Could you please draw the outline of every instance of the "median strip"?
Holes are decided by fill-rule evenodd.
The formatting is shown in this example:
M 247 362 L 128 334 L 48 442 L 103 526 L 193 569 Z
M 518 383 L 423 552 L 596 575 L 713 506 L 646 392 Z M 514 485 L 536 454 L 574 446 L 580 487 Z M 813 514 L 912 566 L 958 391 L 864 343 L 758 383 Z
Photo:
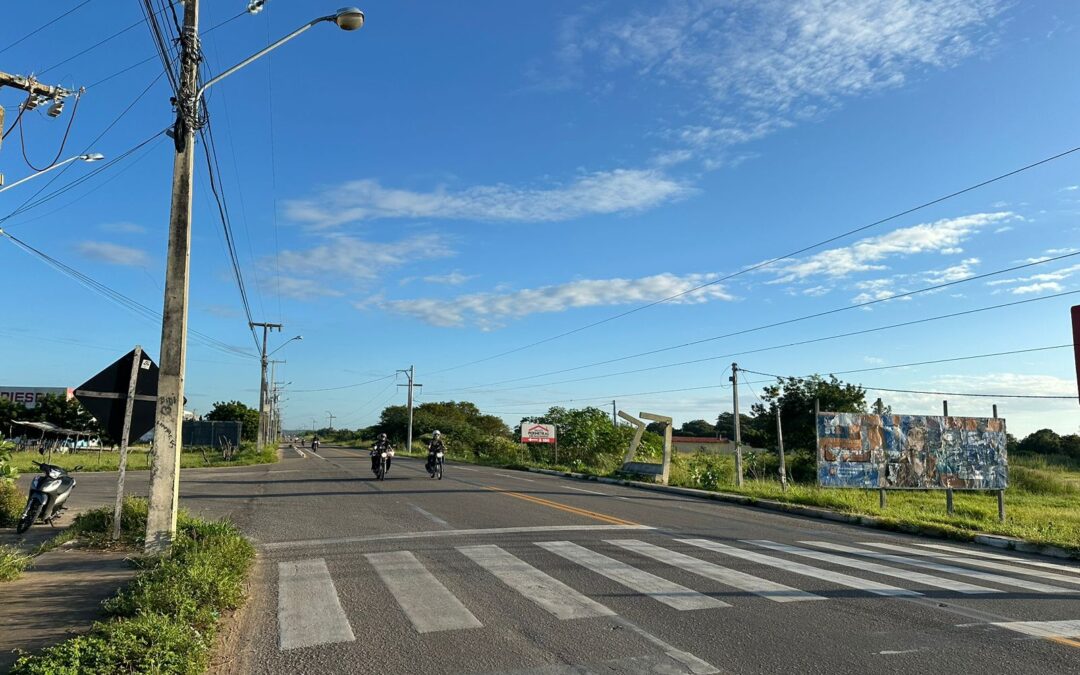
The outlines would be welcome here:
M 489 486 L 485 486 L 486 489 L 515 498 L 597 520 L 611 524 L 627 526 L 638 526 L 638 523 L 584 509 L 579 508 L 533 496 Z

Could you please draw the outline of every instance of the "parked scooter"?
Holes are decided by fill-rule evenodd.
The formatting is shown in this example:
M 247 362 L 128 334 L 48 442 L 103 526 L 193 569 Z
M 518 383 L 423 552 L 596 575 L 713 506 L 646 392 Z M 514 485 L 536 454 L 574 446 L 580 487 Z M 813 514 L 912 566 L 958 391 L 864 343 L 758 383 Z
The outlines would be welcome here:
M 27 504 L 16 528 L 17 533 L 22 534 L 39 520 L 52 525 L 66 507 L 64 505 L 76 483 L 75 479 L 61 467 L 44 463 L 34 462 L 41 471 L 41 475 L 35 476 L 31 483 Z M 73 468 L 73 472 L 82 469 L 80 465 Z

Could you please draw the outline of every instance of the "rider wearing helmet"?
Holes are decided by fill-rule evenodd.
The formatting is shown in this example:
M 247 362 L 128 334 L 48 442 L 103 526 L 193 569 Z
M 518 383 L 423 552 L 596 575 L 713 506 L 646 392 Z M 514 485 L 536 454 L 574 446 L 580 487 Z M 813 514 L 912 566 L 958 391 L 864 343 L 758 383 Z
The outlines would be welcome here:
M 320 445 L 320 441 L 317 435 L 314 435 L 311 444 L 311 448 L 313 452 L 317 452 Z
M 425 467 L 428 472 L 432 472 L 435 462 L 437 452 L 445 452 L 445 446 L 441 436 L 441 431 L 435 430 L 432 435 L 432 439 L 429 444 L 428 449 L 427 461 Z
M 380 433 L 377 438 L 372 448 L 371 454 L 372 464 L 372 471 L 376 473 L 382 452 L 387 452 L 387 462 L 386 467 L 388 472 L 390 467 L 393 455 L 393 448 L 389 441 L 386 433 Z

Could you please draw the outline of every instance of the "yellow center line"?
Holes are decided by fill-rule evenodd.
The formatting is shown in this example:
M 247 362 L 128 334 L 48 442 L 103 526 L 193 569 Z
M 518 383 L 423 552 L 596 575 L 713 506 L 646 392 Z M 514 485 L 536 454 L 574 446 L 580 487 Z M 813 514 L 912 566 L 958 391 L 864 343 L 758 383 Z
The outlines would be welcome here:
M 616 525 L 637 526 L 640 524 L 611 516 L 533 496 L 489 486 L 484 486 L 488 490 L 541 505 Z
M 1060 644 L 1077 648 L 1080 648 L 1080 640 L 1072 638 L 1061 637 L 1057 636 L 1053 636 L 1048 638 L 1050 640 Z

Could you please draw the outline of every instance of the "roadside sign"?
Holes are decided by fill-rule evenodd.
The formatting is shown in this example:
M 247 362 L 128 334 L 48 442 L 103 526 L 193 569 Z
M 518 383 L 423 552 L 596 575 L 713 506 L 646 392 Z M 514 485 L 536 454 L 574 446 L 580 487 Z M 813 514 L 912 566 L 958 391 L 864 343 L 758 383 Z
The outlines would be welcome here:
M 136 350 L 132 350 L 77 388 L 73 394 L 100 423 L 112 439 L 119 441 L 123 435 L 126 401 L 132 377 L 132 369 Z M 154 424 L 158 377 L 158 366 L 140 350 L 139 366 L 128 438 L 134 441 L 152 429 Z
M 533 424 L 526 423 L 522 424 L 521 442 L 526 443 L 542 443 L 549 444 L 556 443 L 556 429 L 555 425 L 549 424 Z

